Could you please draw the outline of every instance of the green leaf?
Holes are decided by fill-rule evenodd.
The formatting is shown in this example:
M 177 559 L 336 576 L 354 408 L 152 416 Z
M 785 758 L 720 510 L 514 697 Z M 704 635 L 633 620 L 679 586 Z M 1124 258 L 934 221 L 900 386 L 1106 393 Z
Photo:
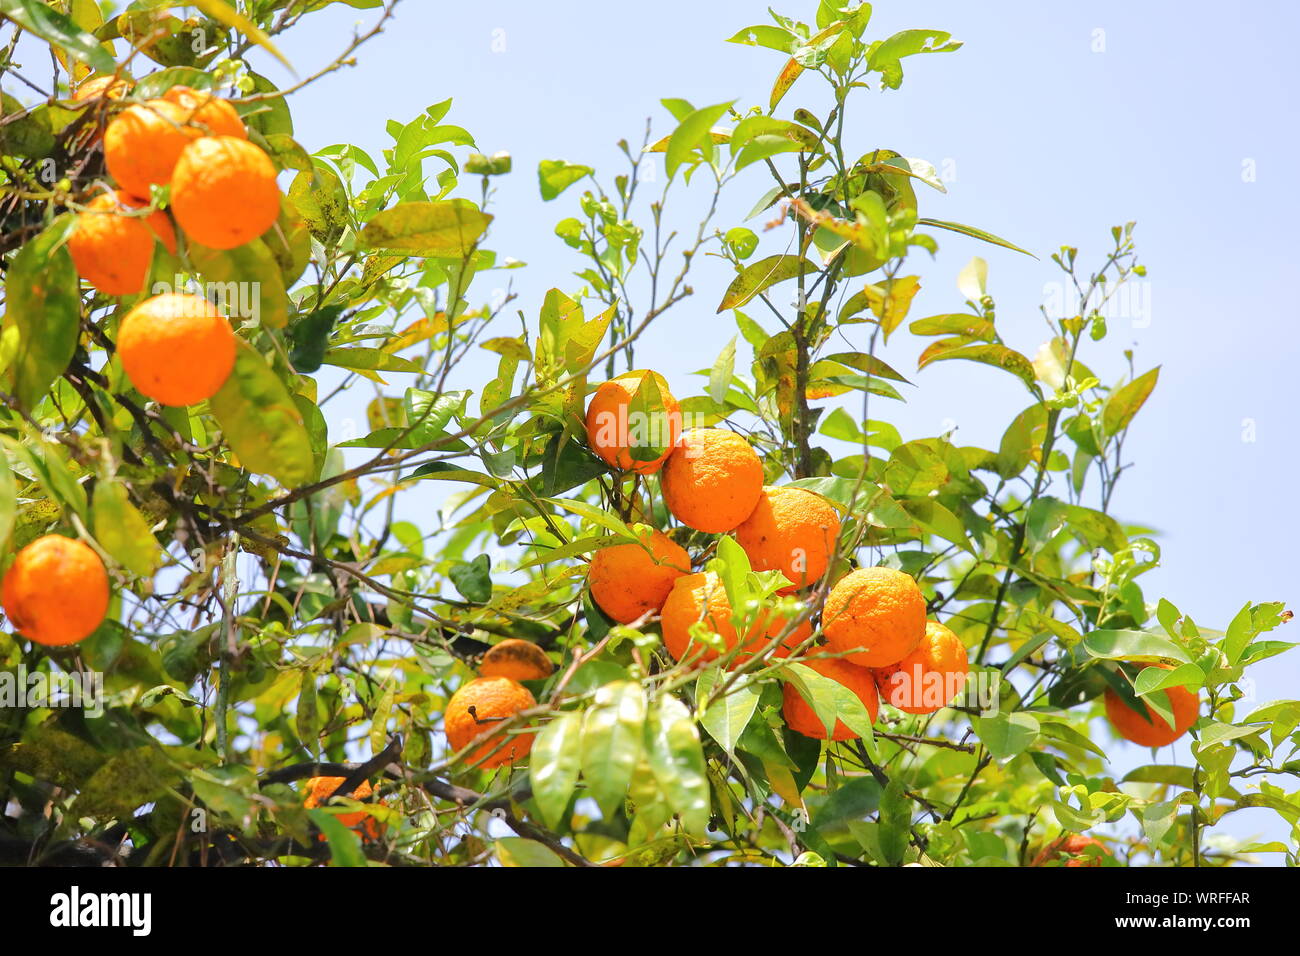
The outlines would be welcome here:
M 14 527 L 17 511 L 17 485 L 6 455 L 0 450 L 0 549 L 4 548 Z
M 544 496 L 553 496 L 582 485 L 595 478 L 608 472 L 609 466 L 595 455 L 584 445 L 572 440 L 566 440 L 562 433 L 557 433 L 548 441 L 544 454 L 541 474 L 532 476 L 527 483 L 532 490 Z
M 492 598 L 491 561 L 487 554 L 480 554 L 471 562 L 455 562 L 448 572 L 448 577 L 459 593 L 471 603 L 482 604 L 488 603 Z
M 78 790 L 109 758 L 109 754 L 79 737 L 46 723 L 31 727 L 24 734 L 21 742 L 16 742 L 0 754 L 0 767 L 9 772 L 16 770 L 69 789 Z
M 670 137 L 665 156 L 665 168 L 670 179 L 692 150 L 705 143 L 711 143 L 710 131 L 714 123 L 726 113 L 734 101 L 719 104 L 694 110 L 683 119 Z
M 316 808 L 308 811 L 308 815 L 327 839 L 331 857 L 331 865 L 338 867 L 364 867 L 368 866 L 358 835 L 340 821 L 337 814 L 322 808 Z
M 226 382 L 209 402 L 212 413 L 221 426 L 224 436 L 244 467 L 255 473 L 271 475 L 287 488 L 307 484 L 315 478 L 315 458 L 310 439 L 301 414 L 283 382 L 252 346 L 240 339 L 234 368 Z
M 696 725 L 685 705 L 670 694 L 661 694 L 646 723 L 646 750 L 649 763 L 657 785 L 687 832 L 699 838 L 705 837 L 710 814 L 710 792 L 704 756 Z
M 1009 760 L 1026 750 L 1039 736 L 1040 724 L 1033 715 L 1021 712 L 1000 714 L 990 717 L 971 717 L 973 729 L 992 755 L 999 760 Z
M 911 333 L 919 335 L 952 335 L 992 342 L 995 337 L 994 325 L 983 317 L 968 313 L 951 313 L 932 316 L 913 321 L 909 326 Z
M 1103 548 L 1114 554 L 1119 552 L 1128 546 L 1128 539 L 1119 523 L 1111 516 L 1099 511 L 1078 505 L 1064 505 L 1063 509 L 1069 528 L 1085 540 L 1090 548 Z
M 1244 665 L 1249 665 L 1290 650 L 1299 645 L 1295 643 L 1278 641 L 1259 641 L 1249 645 L 1240 662 Z
M 66 369 L 75 352 L 80 332 L 80 306 L 78 276 L 64 241 L 72 222 L 70 217 L 63 217 L 22 247 L 10 263 L 5 276 L 6 308 L 2 323 L 6 336 L 17 335 L 16 351 L 12 360 L 13 392 L 24 407 L 32 408 L 39 402 L 51 385 Z
M 529 839 L 517 837 L 503 837 L 496 840 L 494 846 L 498 862 L 504 867 L 537 867 L 550 868 L 566 866 L 564 860 L 542 843 Z
M 533 795 L 544 821 L 552 828 L 560 828 L 564 822 L 564 813 L 573 795 L 581 766 L 583 730 L 583 714 L 571 710 L 561 714 L 547 724 L 538 734 L 531 749 L 530 774 Z
M 1156 367 L 1115 391 L 1108 398 L 1104 407 L 1102 421 L 1104 430 L 1107 435 L 1115 435 L 1127 427 L 1150 395 L 1157 382 L 1160 367 Z
M 1184 662 L 1190 661 L 1187 652 L 1179 645 L 1167 639 L 1148 632 L 1135 630 L 1112 630 L 1102 629 L 1090 632 L 1085 638 L 1081 646 L 1091 657 L 1112 660 L 1147 660 L 1172 659 Z
M 753 163 L 784 152 L 812 150 L 820 147 L 820 137 L 813 131 L 798 124 L 768 116 L 749 116 L 739 122 L 729 137 L 731 153 L 736 156 L 734 170 L 738 171 Z
M 544 201 L 553 200 L 565 191 L 568 187 L 594 172 L 591 167 L 569 163 L 563 160 L 544 160 L 539 163 L 538 175 L 541 195 Z
M 116 561 L 139 577 L 150 577 L 161 563 L 163 553 L 146 520 L 130 500 L 125 486 L 112 480 L 96 483 L 92 506 L 92 515 L 95 539 Z
M 917 224 L 939 228 L 954 232 L 1015 251 L 1022 253 L 1036 259 L 1035 255 L 1006 240 L 978 228 L 959 223 L 937 220 L 923 217 L 917 220 Z
M 906 499 L 901 503 L 906 512 L 910 515 L 926 530 L 974 555 L 976 552 L 968 537 L 961 521 L 953 512 L 937 501 L 931 498 Z
M 708 388 L 708 395 L 717 404 L 723 403 L 730 388 L 734 374 L 735 364 L 736 339 L 734 335 L 728 343 L 720 352 L 711 370 Z
M 900 866 L 910 841 L 912 802 L 905 792 L 900 774 L 895 771 L 881 799 L 878 817 L 879 828 L 877 836 L 884 862 L 891 866 Z
M 201 706 L 200 702 L 183 691 L 169 684 L 164 684 L 153 687 L 140 696 L 138 703 L 143 709 L 151 707 L 164 697 L 175 697 L 186 706 Z
M 1257 726 L 1237 726 L 1217 721 L 1212 721 L 1200 731 L 1198 744 L 1196 748 L 1198 753 L 1225 742 L 1238 739 L 1262 732 L 1262 728 Z
M 749 265 L 732 281 L 716 311 L 720 313 L 728 309 L 739 308 L 759 293 L 776 284 L 804 274 L 814 273 L 818 270 L 812 262 L 799 256 L 789 255 L 774 255 Z
M 78 819 L 84 817 L 107 818 L 113 816 L 130 818 L 131 813 L 144 804 L 160 798 L 179 780 L 180 774 L 165 748 L 153 743 L 125 750 L 106 760 L 84 784 L 69 810 Z
M 881 73 L 884 85 L 894 89 L 898 88 L 902 79 L 902 69 L 899 62 L 902 58 L 923 53 L 950 52 L 962 47 L 961 41 L 953 40 L 950 33 L 929 29 L 908 29 L 895 34 L 884 40 L 874 44 L 868 60 L 868 69 Z
M 785 673 L 820 719 L 829 737 L 833 734 L 837 721 L 841 721 L 853 732 L 860 736 L 869 753 L 875 753 L 874 735 L 870 713 L 854 692 L 839 682 L 820 674 L 804 663 L 789 663 L 784 666 Z
M 313 374 L 322 366 L 330 334 L 343 309 L 341 304 L 325 306 L 310 314 L 295 321 L 288 331 L 290 347 L 289 358 L 295 370 L 303 374 Z
M 1246 648 L 1258 632 L 1254 627 L 1251 606 L 1248 602 L 1230 623 L 1220 647 L 1227 659 L 1230 666 L 1235 666 L 1240 660 Z
M 376 754 L 383 751 L 388 740 L 388 724 L 391 717 L 395 699 L 394 690 L 390 687 L 384 691 L 375 704 L 371 716 L 371 727 L 369 735 L 369 741 L 371 752 Z
M 799 46 L 798 38 L 788 30 L 779 26 L 760 24 L 739 31 L 727 40 L 727 42 L 768 48 L 779 52 L 790 53 Z
M 875 356 L 868 353 L 856 352 L 842 352 L 826 356 L 822 361 L 834 362 L 851 367 L 872 376 L 888 379 L 904 383 L 911 384 L 907 379 L 882 360 Z
M 376 348 L 351 346 L 330 349 L 323 355 L 323 364 L 355 370 L 368 371 L 385 371 L 410 374 L 418 374 L 423 370 L 417 363 L 381 349 Z
M 700 722 L 719 745 L 728 753 L 734 753 L 736 744 L 757 709 L 760 692 L 750 684 L 732 686 L 726 696 L 709 704 L 700 717 Z M 702 707 L 722 676 L 716 668 L 710 668 L 701 672 L 696 682 L 695 697 L 697 708 Z
M 1124 776 L 1123 782 L 1156 783 L 1178 786 L 1190 790 L 1194 787 L 1193 768 L 1173 765 L 1146 765 L 1135 768 Z
M 195 267 L 209 282 L 232 290 L 256 287 L 259 299 L 254 307 L 257 311 L 248 318 L 255 318 L 265 328 L 283 329 L 288 321 L 288 299 L 280 265 L 264 241 L 259 237 L 227 251 L 212 249 L 191 241 L 187 248 L 191 261 Z M 242 308 L 253 304 L 242 302 L 242 293 L 239 304 Z
M 319 754 L 319 716 L 317 712 L 317 691 L 315 675 L 308 669 L 303 672 L 300 682 L 295 718 L 295 730 L 301 742 L 312 756 Z
M 1159 844 L 1174 826 L 1177 817 L 1178 805 L 1177 801 L 1169 801 L 1145 806 L 1141 812 L 1141 822 L 1144 833 L 1153 844 Z
M 1092 753 L 1104 759 L 1107 754 L 1088 737 L 1078 731 L 1062 720 L 1055 720 L 1044 717 L 1040 724 L 1040 728 L 1043 735 Z
M 825 831 L 842 827 L 853 820 L 867 818 L 878 810 L 882 796 L 882 790 L 879 784 L 872 776 L 863 776 L 845 780 L 830 794 L 814 815 L 812 822 L 818 830 Z
M 1134 692 L 1140 696 L 1178 686 L 1188 687 L 1194 690 L 1203 686 L 1205 675 L 1199 666 L 1193 663 L 1185 663 L 1171 670 L 1154 667 L 1145 668 L 1139 672 L 1134 682 Z
M 756 234 L 746 227 L 734 227 L 725 234 L 724 241 L 727 247 L 741 260 L 747 259 L 757 248 L 759 240 Z
M 296 211 L 306 224 L 313 238 L 328 246 L 336 244 L 351 221 L 350 207 L 347 192 L 340 178 L 332 169 L 316 160 L 310 172 L 304 171 L 295 176 L 290 186 L 289 197 Z
M 410 428 L 413 447 L 419 447 L 433 442 L 445 434 L 446 428 L 453 417 L 462 410 L 469 396 L 468 391 L 455 391 L 438 393 L 421 389 L 411 388 L 406 391 L 403 401 L 407 423 Z
M 709 563 L 709 568 L 716 571 L 724 585 L 728 600 L 732 607 L 742 607 L 749 596 L 748 577 L 752 569 L 748 556 L 741 546 L 729 535 L 720 536 L 717 542 L 717 559 Z
M 578 515 L 599 526 L 629 541 L 638 541 L 638 537 L 632 529 L 614 514 L 588 502 L 577 500 L 552 498 L 542 500 L 546 503 Z
M 606 818 L 612 817 L 623 804 L 634 771 L 643 754 L 646 702 L 641 684 L 630 681 L 617 681 L 597 689 L 594 705 L 585 714 L 582 738 L 582 768 L 590 793 Z
M 367 222 L 359 237 L 359 244 L 362 248 L 391 250 L 422 257 L 465 258 L 471 253 L 493 219 L 468 201 L 454 199 L 439 201 L 402 203 L 378 213 Z
M 978 362 L 1008 371 L 1022 380 L 1032 394 L 1039 394 L 1032 362 L 1021 353 L 1001 344 L 992 343 L 968 345 L 962 339 L 949 339 L 936 343 L 925 350 L 918 360 L 918 370 L 936 361 L 960 359 Z
M 26 30 L 52 45 L 66 50 L 68 54 L 85 63 L 98 73 L 113 74 L 117 68 L 115 61 L 94 36 L 82 29 L 70 18 L 41 0 L 0 0 L 0 12 Z

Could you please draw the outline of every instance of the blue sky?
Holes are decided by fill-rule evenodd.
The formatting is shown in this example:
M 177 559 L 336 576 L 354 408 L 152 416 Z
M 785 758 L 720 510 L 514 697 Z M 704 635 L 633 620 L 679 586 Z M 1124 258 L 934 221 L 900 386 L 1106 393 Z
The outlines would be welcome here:
M 1030 356 L 1048 335 L 1037 307 L 1059 273 L 1047 256 L 1062 244 L 1078 245 L 1083 263 L 1100 260 L 1112 225 L 1136 219 L 1139 252 L 1151 272 L 1138 300 L 1144 315 L 1112 319 L 1110 337 L 1081 356 L 1109 382 L 1123 373 L 1122 348 L 1134 348 L 1138 371 L 1161 365 L 1160 386 L 1139 416 L 1129 443 L 1131 461 L 1112 506 L 1118 517 L 1158 529 L 1164 565 L 1141 580 L 1149 601 L 1165 595 L 1204 626 L 1221 628 L 1245 602 L 1298 598 L 1291 544 L 1300 528 L 1288 483 L 1300 461 L 1295 423 L 1300 400 L 1294 278 L 1300 193 L 1292 173 L 1297 145 L 1294 52 L 1300 9 L 1284 3 L 1249 4 L 1230 13 L 1209 2 L 972 3 L 899 1 L 877 3 L 870 37 L 913 26 L 946 29 L 967 43 L 958 53 L 911 58 L 901 91 L 862 94 L 848 129 L 853 148 L 890 147 L 956 172 L 946 196 L 924 191 L 922 214 L 979 225 L 1036 252 L 1039 262 L 942 232 L 937 260 L 915 262 L 924 282 L 913 317 L 961 308 L 954 276 L 972 254 L 987 258 L 1003 338 Z M 386 144 L 385 119 L 409 119 L 434 102 L 455 98 L 447 121 L 467 126 L 482 152 L 511 151 L 515 172 L 499 179 L 491 247 L 529 263 L 511 276 L 524 313 L 534 316 L 547 287 L 576 288 L 578 262 L 551 230 L 576 207 L 576 189 L 550 204 L 540 201 L 535 173 L 539 159 L 562 158 L 618 172 L 617 139 L 638 142 L 647 116 L 661 135 L 672 130 L 661 97 L 685 97 L 698 106 L 736 99 L 741 107 L 763 102 L 782 61 L 777 53 L 722 42 L 740 28 L 767 20 L 763 2 L 666 0 L 635 5 L 568 2 L 455 5 L 407 0 L 390 29 L 359 52 L 359 66 L 327 77 L 292 98 L 298 139 L 310 150 L 348 140 L 376 152 Z M 900 331 L 881 354 L 915 382 L 907 405 L 873 406 L 910 438 L 934 435 L 955 421 L 958 444 L 992 445 L 1029 396 L 1013 378 L 980 366 L 946 362 L 912 375 L 925 342 Z M 637 362 L 664 370 L 678 395 L 700 392 L 688 374 L 709 364 L 735 330 L 728 316 L 713 315 L 729 274 L 705 263 L 692 281 L 698 293 L 666 316 L 639 349 Z M 310 18 L 281 44 L 302 73 L 310 73 L 342 48 L 353 23 L 375 17 L 340 5 Z M 1258 701 L 1297 694 L 1300 652 L 1257 667 Z M 717 224 L 736 226 L 767 185 L 755 168 L 732 187 Z M 824 107 L 816 78 L 805 77 L 782 104 Z M 776 9 L 810 21 L 816 4 L 803 0 Z M 684 192 L 683 226 L 704 195 Z M 481 381 L 484 364 L 467 368 L 463 384 Z M 364 397 L 330 415 L 359 414 Z M 285 71 L 268 64 L 267 75 L 284 82 Z M 411 495 L 407 510 L 434 504 Z M 759 254 L 782 251 L 768 238 Z

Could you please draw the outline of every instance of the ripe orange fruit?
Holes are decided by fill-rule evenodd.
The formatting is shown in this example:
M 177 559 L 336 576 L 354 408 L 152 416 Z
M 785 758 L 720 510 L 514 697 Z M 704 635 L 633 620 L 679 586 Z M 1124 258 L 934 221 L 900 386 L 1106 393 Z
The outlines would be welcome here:
M 183 108 L 165 100 L 156 99 L 130 106 L 109 122 L 104 135 L 104 156 L 108 171 L 127 192 L 143 199 L 148 199 L 152 185 L 165 185 L 171 181 L 174 168 L 182 152 L 189 143 L 202 134 L 197 127 L 187 125 L 188 114 Z
M 875 670 L 879 691 L 886 702 L 909 714 L 927 714 L 936 712 L 949 704 L 965 686 L 969 664 L 966 648 L 958 637 L 949 628 L 935 621 L 926 621 L 924 637 L 915 648 L 898 662 Z
M 306 782 L 304 805 L 306 809 L 313 809 L 326 803 L 338 786 L 345 781 L 346 777 L 313 777 Z M 346 827 L 354 829 L 361 828 L 358 832 L 371 840 L 377 840 L 385 828 L 381 823 L 365 811 L 338 814 L 336 818 Z M 373 789 L 368 781 L 362 781 L 348 797 L 363 802 L 372 796 Z M 324 841 L 328 838 L 322 833 L 318 839 Z M 378 804 L 384 805 L 381 799 Z
M 763 465 L 757 453 L 740 435 L 724 429 L 702 428 L 685 431 L 664 465 L 661 480 L 665 501 L 672 514 L 689 527 L 708 533 L 723 533 L 733 530 L 753 512 L 763 488 Z
M 80 103 L 103 97 L 110 99 L 120 99 L 128 93 L 131 87 L 131 81 L 127 77 L 108 75 L 100 75 L 85 78 L 73 93 L 71 98 L 73 102 Z
M 183 108 L 186 112 L 188 122 L 199 125 L 206 134 L 217 136 L 230 136 L 247 140 L 247 131 L 241 118 L 230 102 L 211 92 L 201 92 L 180 84 L 163 93 L 162 98 Z
M 926 634 L 926 602 L 916 582 L 907 574 L 885 567 L 858 568 L 837 582 L 827 596 L 822 617 L 823 628 L 828 645 L 853 663 L 866 667 L 882 668 L 900 661 L 914 650 Z
M 840 523 L 834 508 L 821 496 L 801 488 L 764 487 L 751 514 L 735 528 L 736 538 L 748 556 L 754 571 L 781 570 L 793 584 L 778 593 L 788 593 L 816 582 L 826 571 L 840 531 Z
M 875 681 L 871 671 L 838 658 L 814 658 L 802 662 L 822 676 L 833 680 L 850 689 L 862 702 L 873 722 L 878 716 L 879 702 Z M 792 681 L 787 681 L 783 689 L 783 715 L 788 726 L 800 734 L 815 739 L 827 739 L 826 728 L 814 709 Z M 856 739 L 860 736 L 837 718 L 831 739 L 837 741 Z
M 99 128 L 106 118 L 108 101 L 121 99 L 130 92 L 133 81 L 128 77 L 108 75 L 86 77 L 71 95 L 72 109 L 95 108 L 94 125 L 88 125 L 81 147 L 86 148 L 101 140 L 103 130 Z
M 131 215 L 133 211 L 145 208 L 147 204 L 122 190 L 97 195 L 77 217 L 67 244 L 78 274 L 102 293 L 115 296 L 136 294 L 144 287 L 153 256 L 155 240 L 161 241 L 170 252 L 176 252 L 175 234 L 167 215 L 157 210 L 145 216 Z
M 680 577 L 675 583 L 661 612 L 661 626 L 664 646 L 675 660 L 680 662 L 690 654 L 700 661 L 711 661 L 721 656 L 721 652 L 707 645 L 691 645 L 690 626 L 701 620 L 722 638 L 728 650 L 736 647 L 739 639 L 731 619 L 733 610 L 721 579 L 714 572 L 703 572 Z M 787 620 L 773 614 L 762 614 L 748 628 L 742 651 L 734 658 L 737 664 L 760 652 L 768 642 L 785 628 Z M 811 624 L 805 621 L 797 625 L 774 651 L 774 656 L 785 657 L 812 633 Z
M 1110 856 L 1110 851 L 1098 839 L 1082 834 L 1070 834 L 1050 843 L 1042 849 L 1032 862 L 1030 866 L 1042 866 L 1047 863 L 1066 857 L 1065 867 L 1073 868 L 1084 867 L 1101 867 L 1102 859 L 1086 854 L 1088 846 L 1097 846 L 1103 855 Z
M 234 248 L 260 236 L 274 225 L 279 216 L 281 207 L 275 167 L 265 151 L 244 139 L 223 135 L 202 137 L 185 146 L 176 163 L 172 178 L 171 205 L 177 222 L 190 238 L 210 248 L 222 250 Z
M 1106 716 L 1118 734 L 1128 740 L 1149 747 L 1160 747 L 1171 743 L 1183 736 L 1199 716 L 1199 700 L 1197 695 L 1183 686 L 1166 688 L 1174 723 L 1172 727 L 1160 716 L 1151 710 L 1149 717 L 1130 707 L 1119 695 L 1109 688 L 1105 691 L 1104 698 Z M 1168 665 L 1150 664 L 1163 669 L 1169 669 Z
M 487 651 L 478 669 L 480 677 L 506 677 L 517 681 L 545 679 L 553 672 L 553 665 L 541 647 L 529 641 L 513 638 L 509 638 L 498 643 Z
M 11 624 L 20 634 L 42 645 L 57 646 L 75 644 L 94 632 L 105 618 L 109 602 L 109 579 L 102 560 L 85 542 L 51 534 L 37 538 L 19 551 L 0 588 L 0 601 Z
M 134 307 L 122 321 L 118 333 L 117 348 L 125 373 L 138 391 L 163 405 L 184 406 L 210 398 L 222 387 L 234 366 L 236 351 L 236 338 L 226 318 L 207 300 L 196 295 L 168 293 L 150 298 Z
M 532 693 L 516 680 L 502 676 L 475 678 L 462 685 L 449 700 L 444 716 L 444 727 L 451 752 L 459 752 L 473 740 L 518 712 L 537 706 Z M 505 735 L 496 733 L 464 759 L 467 765 L 479 764 L 482 768 L 492 768 L 511 763 L 526 755 L 531 748 L 534 734 Z
M 659 470 L 677 442 L 681 431 L 681 407 L 672 395 L 663 376 L 656 372 L 639 370 L 629 372 L 601 384 L 592 396 L 588 406 L 585 422 L 590 449 L 609 465 L 625 470 L 630 469 L 640 474 L 652 474 Z M 662 402 L 663 410 L 650 412 L 650 420 L 631 411 L 632 401 L 647 376 L 652 376 Z M 637 461 L 631 454 L 631 448 L 663 447 L 665 451 L 652 461 Z
M 690 571 L 691 564 L 688 553 L 659 530 L 654 530 L 640 543 L 619 544 L 600 549 L 592 557 L 588 577 L 592 598 L 605 614 L 620 623 L 631 623 L 649 611 L 660 611 L 676 580 Z

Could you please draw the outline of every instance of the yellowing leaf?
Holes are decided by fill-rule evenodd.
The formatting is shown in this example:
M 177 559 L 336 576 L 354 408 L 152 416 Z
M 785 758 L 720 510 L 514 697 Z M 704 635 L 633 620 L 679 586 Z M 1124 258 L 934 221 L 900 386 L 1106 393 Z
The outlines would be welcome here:
M 1152 392 L 1157 382 L 1159 371 L 1158 367 L 1151 370 L 1129 383 L 1113 392 L 1107 401 L 1103 413 L 1103 428 L 1108 435 L 1113 435 L 1126 428 Z
M 774 109 L 803 71 L 803 67 L 795 58 L 791 58 L 782 70 L 774 84 L 770 99 L 770 108 Z
M 95 538 L 106 551 L 124 567 L 140 577 L 152 576 L 162 557 L 162 552 L 150 529 L 148 522 L 130 500 L 125 486 L 112 480 L 100 482 L 96 485 L 92 505 L 92 514 Z
M 235 366 L 225 384 L 210 400 L 210 407 L 228 442 L 243 466 L 256 473 L 271 475 L 288 488 L 315 480 L 315 456 L 302 415 L 282 381 L 254 348 L 240 340 Z
M 710 139 L 717 144 L 725 143 L 730 140 L 732 131 L 724 127 L 712 127 L 708 132 Z M 673 134 L 668 134 L 642 150 L 646 153 L 665 153 Z
M 775 255 L 751 264 L 735 278 L 727 290 L 717 312 L 742 306 L 756 295 L 773 285 L 805 273 L 816 272 L 816 266 L 807 260 L 794 255 Z
M 867 286 L 864 292 L 870 307 L 879 320 L 886 339 L 904 320 L 910 308 L 912 300 L 920 289 L 920 281 L 918 276 L 906 276 L 893 279 L 883 287 L 872 285 Z
M 402 203 L 375 215 L 364 227 L 360 236 L 360 243 L 364 248 L 395 250 L 422 257 L 464 257 L 470 253 L 493 218 L 464 200 L 444 200 L 446 201 Z

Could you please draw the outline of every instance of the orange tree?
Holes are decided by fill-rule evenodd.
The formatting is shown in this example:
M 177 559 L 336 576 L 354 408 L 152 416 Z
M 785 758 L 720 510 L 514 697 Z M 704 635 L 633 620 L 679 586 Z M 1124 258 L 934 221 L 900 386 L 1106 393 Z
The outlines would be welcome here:
M 1226 865 L 1261 850 L 1297 863 L 1299 701 L 1243 702 L 1245 670 L 1292 646 L 1264 636 L 1291 616 L 1277 603 L 1247 604 L 1221 631 L 1202 626 L 1139 583 L 1160 556 L 1152 537 L 1109 513 L 1129 426 L 1156 384 L 1156 369 L 1105 382 L 1086 365 L 1106 347 L 1106 303 L 1141 267 L 1128 224 L 1094 269 L 1067 246 L 1051 257 L 1079 295 L 1032 361 L 1000 334 L 983 258 L 963 269 L 950 313 L 909 316 L 923 257 L 939 241 L 989 244 L 994 260 L 1023 250 L 980 229 L 929 216 L 945 188 L 930 165 L 877 143 L 860 156 L 844 150 L 860 96 L 895 95 L 907 70 L 960 45 L 936 29 L 871 37 L 870 6 L 821 0 L 810 24 L 778 15 L 730 39 L 775 53 L 776 80 L 757 105 L 666 100 L 667 134 L 623 147 L 628 167 L 608 178 L 575 160 L 545 160 L 537 171 L 542 198 L 565 208 L 554 230 L 582 265 L 538 302 L 492 301 L 482 277 L 519 264 L 490 248 L 495 178 L 512 172 L 508 154 L 482 155 L 442 101 L 410 121 L 389 120 L 383 154 L 297 141 L 291 104 L 296 90 L 345 65 L 394 18 L 395 0 L 341 0 L 370 13 L 370 25 L 295 86 L 279 90 L 247 60 L 327 2 L 135 3 L 106 19 L 97 3 L 4 0 L 1 243 L 5 276 L 0 361 L 0 518 L 7 631 L 0 638 L 0 857 L 30 862 L 514 864 Z M 875 354 L 888 338 L 916 335 L 919 368 L 959 358 L 1020 380 L 1026 400 L 994 449 L 956 445 L 951 434 L 903 438 L 885 411 L 909 381 Z M 702 301 L 738 330 L 694 386 L 636 366 L 670 344 Z M 1283 838 L 1254 848 L 1209 831 L 1242 807 L 1275 811 Z M 331 435 L 330 400 L 373 387 L 367 435 Z M 1117 773 L 1123 738 L 1178 747 Z M 763 229 L 721 221 L 722 193 L 744 193 Z M 705 253 L 735 270 L 717 289 L 690 284 Z M 399 498 L 441 502 L 428 527 L 399 517 Z M 468 355 L 491 353 L 496 373 L 457 389 Z M 51 691 L 90 689 L 74 707 Z M 52 83 L 22 65 L 54 62 Z

